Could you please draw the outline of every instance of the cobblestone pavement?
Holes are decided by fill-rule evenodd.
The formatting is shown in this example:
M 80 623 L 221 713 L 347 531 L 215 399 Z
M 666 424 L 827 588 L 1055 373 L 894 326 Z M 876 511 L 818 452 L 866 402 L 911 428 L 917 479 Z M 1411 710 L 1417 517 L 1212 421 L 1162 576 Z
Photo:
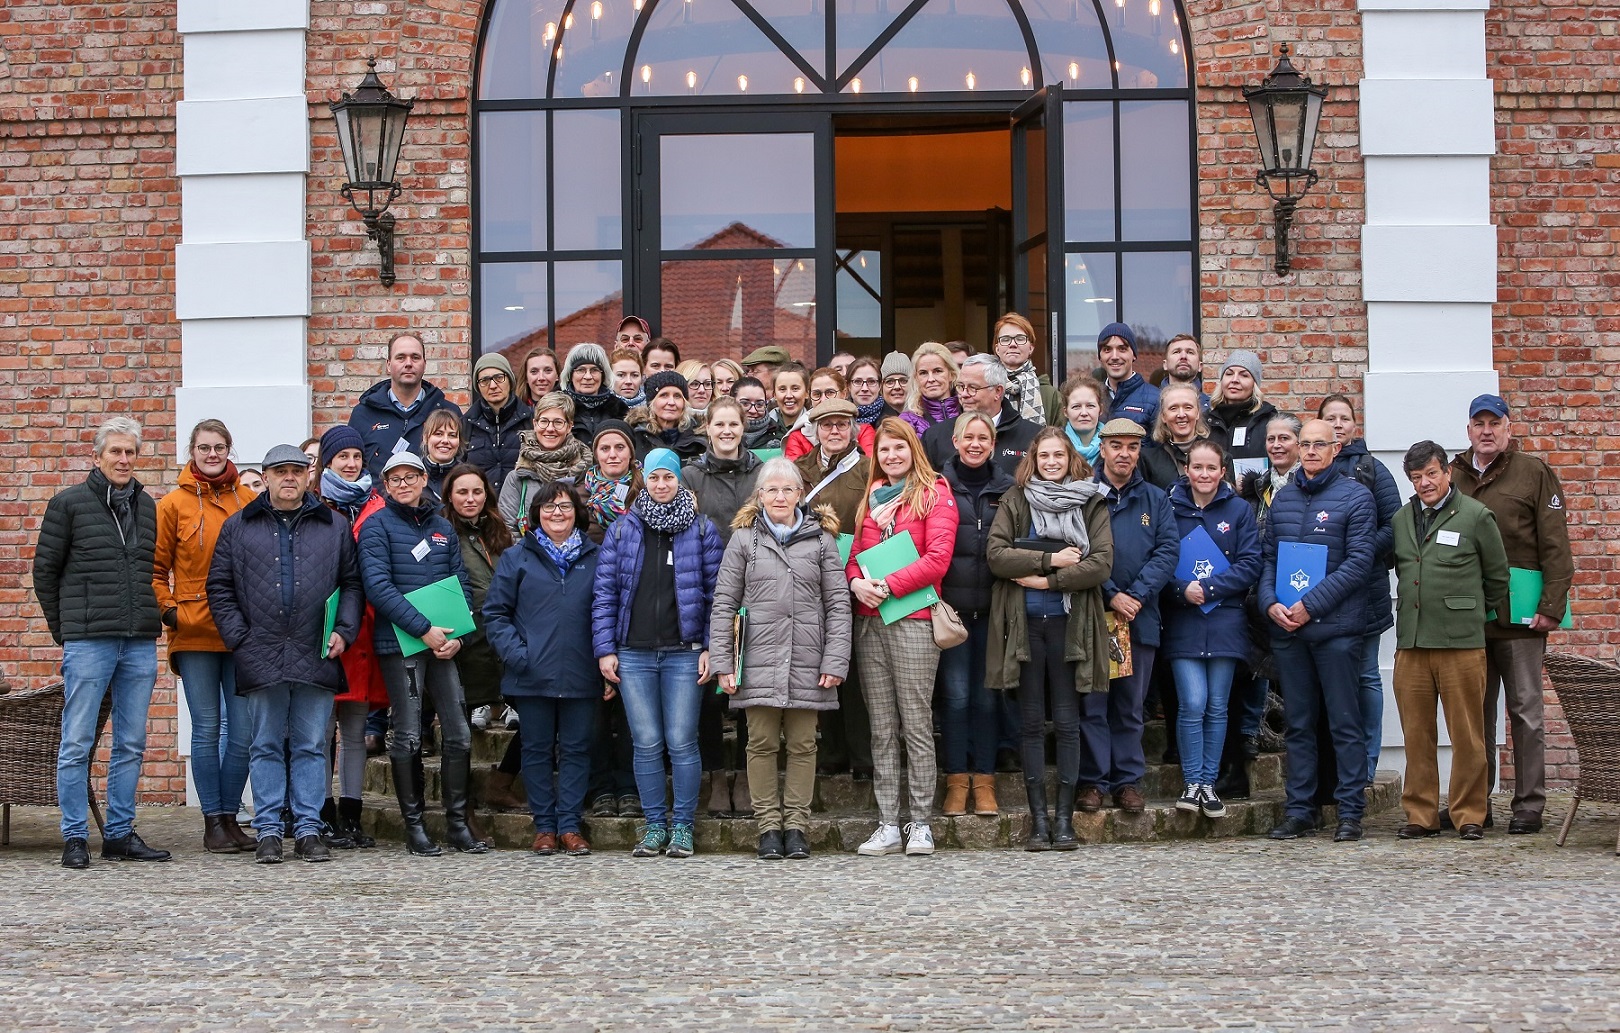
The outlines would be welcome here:
M 579 860 L 509 851 L 478 857 L 408 858 L 399 846 L 341 854 L 333 864 L 255 867 L 248 858 L 203 855 L 195 810 L 144 810 L 138 825 L 148 842 L 177 850 L 174 864 L 59 869 L 54 811 L 15 809 L 12 846 L 0 852 L 0 1028 L 189 1030 L 622 1028 L 637 1025 L 740 1029 L 1197 1029 L 1620 1030 L 1620 858 L 1614 857 L 1615 813 L 1587 806 L 1566 849 L 1553 848 L 1553 835 L 1397 843 L 1398 816 L 1383 816 L 1362 845 L 1244 839 L 1093 847 L 1068 855 L 958 850 L 929 859 L 827 857 L 768 865 L 740 855 L 637 861 L 617 852 Z M 1554 800 L 1548 815 L 1561 820 L 1567 802 Z

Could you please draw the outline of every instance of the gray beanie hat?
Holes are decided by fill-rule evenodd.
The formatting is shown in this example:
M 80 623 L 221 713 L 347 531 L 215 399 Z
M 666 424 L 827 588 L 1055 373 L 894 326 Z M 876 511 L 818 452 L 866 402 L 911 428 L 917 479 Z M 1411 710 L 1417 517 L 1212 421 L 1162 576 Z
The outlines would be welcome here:
M 1222 376 L 1230 368 L 1236 367 L 1245 369 L 1257 384 L 1262 381 L 1262 364 L 1260 358 L 1255 352 L 1247 350 L 1236 350 L 1231 353 L 1221 367 Z
M 902 375 L 908 378 L 913 375 L 913 367 L 910 357 L 898 351 L 891 351 L 883 360 L 881 367 L 881 376 L 885 379 L 894 375 Z

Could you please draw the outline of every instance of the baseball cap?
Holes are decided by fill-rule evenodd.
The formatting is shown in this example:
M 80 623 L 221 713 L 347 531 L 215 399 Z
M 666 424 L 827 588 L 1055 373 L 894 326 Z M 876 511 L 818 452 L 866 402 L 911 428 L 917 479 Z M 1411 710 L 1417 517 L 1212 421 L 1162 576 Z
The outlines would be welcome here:
M 1469 417 L 1471 418 L 1482 412 L 1490 412 L 1501 418 L 1508 418 L 1509 410 L 1506 402 L 1501 396 L 1493 394 L 1483 394 L 1474 398 L 1469 407 Z

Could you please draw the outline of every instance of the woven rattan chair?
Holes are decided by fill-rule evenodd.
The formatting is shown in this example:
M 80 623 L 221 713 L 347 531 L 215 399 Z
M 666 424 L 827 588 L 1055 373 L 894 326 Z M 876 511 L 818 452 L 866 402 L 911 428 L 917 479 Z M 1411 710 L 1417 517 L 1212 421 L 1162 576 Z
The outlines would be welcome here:
M 1574 654 L 1549 654 L 1546 658 L 1546 668 L 1574 738 L 1579 758 L 1579 775 L 1574 797 L 1557 839 L 1557 845 L 1563 846 L 1581 799 L 1620 804 L 1620 667 Z M 1615 851 L 1620 856 L 1620 838 Z
M 65 703 L 65 686 L 60 683 L 45 688 L 0 694 L 0 845 L 10 845 L 10 807 L 14 805 L 57 806 L 56 772 L 61 736 L 61 718 Z M 103 701 L 97 725 L 96 743 L 111 714 L 112 697 L 109 691 Z M 92 781 L 89 802 L 98 830 L 104 831 L 103 816 L 96 800 Z

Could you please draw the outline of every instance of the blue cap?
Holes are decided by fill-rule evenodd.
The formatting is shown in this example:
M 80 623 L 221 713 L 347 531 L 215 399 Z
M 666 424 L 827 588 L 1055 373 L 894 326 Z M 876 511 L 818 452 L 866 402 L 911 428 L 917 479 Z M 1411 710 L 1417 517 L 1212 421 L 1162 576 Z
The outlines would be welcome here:
M 1137 351 L 1137 344 L 1133 330 L 1126 324 L 1119 322 L 1113 322 L 1104 327 L 1098 335 L 1097 342 L 1099 348 L 1112 337 L 1118 337 L 1125 341 L 1135 355 Z
M 648 476 L 656 470 L 667 470 L 680 479 L 680 459 L 671 449 L 659 448 L 649 452 L 642 465 L 644 476 Z
M 1473 399 L 1469 408 L 1469 417 L 1471 418 L 1482 412 L 1490 412 L 1501 418 L 1508 418 L 1509 410 L 1506 402 L 1501 396 L 1493 394 L 1482 394 Z

